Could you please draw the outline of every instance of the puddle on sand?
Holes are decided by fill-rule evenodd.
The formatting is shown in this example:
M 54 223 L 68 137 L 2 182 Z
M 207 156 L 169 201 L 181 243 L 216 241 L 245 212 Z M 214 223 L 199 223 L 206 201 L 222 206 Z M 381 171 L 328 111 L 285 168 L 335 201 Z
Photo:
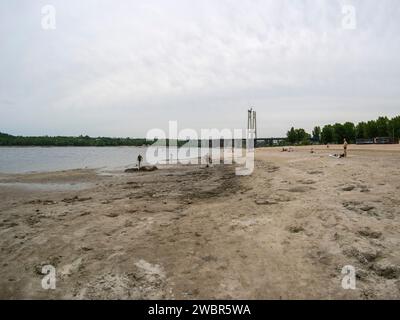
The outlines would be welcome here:
M 10 182 L 11 183 L 6 182 L 0 183 L 0 187 L 15 188 L 27 190 L 38 191 L 71 191 L 82 190 L 87 189 L 95 185 L 91 183 L 32 183 Z

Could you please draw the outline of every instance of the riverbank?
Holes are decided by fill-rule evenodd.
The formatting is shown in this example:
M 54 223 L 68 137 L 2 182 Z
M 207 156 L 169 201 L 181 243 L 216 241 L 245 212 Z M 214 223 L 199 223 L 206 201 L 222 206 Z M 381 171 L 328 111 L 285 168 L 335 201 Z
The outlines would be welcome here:
M 400 188 L 400 151 L 398 146 L 350 146 L 348 159 L 333 159 L 328 154 L 340 151 L 340 146 L 317 146 L 312 154 L 309 147 L 296 147 L 294 152 L 281 152 L 281 148 L 256 149 L 255 172 L 250 176 L 235 176 L 234 166 L 216 166 L 209 168 L 198 166 L 178 166 L 145 173 L 125 173 L 121 170 L 99 174 L 94 170 L 71 170 L 58 172 L 0 175 L 0 228 L 1 238 L 0 298 L 7 299 L 23 298 L 124 299 L 170 298 L 175 299 L 239 298 L 248 299 L 312 298 L 321 299 L 389 299 L 400 298 L 400 252 L 400 209 L 398 195 Z M 42 290 L 40 268 L 47 264 L 53 265 L 57 271 L 57 290 Z M 343 290 L 341 269 L 346 265 L 355 266 L 357 277 L 357 290 Z M 86 185 L 81 189 L 66 190 L 26 189 L 14 183 Z

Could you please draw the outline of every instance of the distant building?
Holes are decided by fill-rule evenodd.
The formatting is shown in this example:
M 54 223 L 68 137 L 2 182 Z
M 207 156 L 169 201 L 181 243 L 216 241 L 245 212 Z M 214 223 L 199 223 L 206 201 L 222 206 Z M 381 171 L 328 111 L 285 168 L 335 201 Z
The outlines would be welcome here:
M 256 148 L 263 147 L 277 146 L 285 144 L 285 143 L 287 139 L 285 138 L 276 138 L 273 137 L 269 138 L 259 138 L 255 139 L 255 146 Z
M 356 143 L 357 145 L 366 144 L 374 144 L 374 139 L 356 139 Z
M 374 139 L 374 143 L 377 144 L 391 144 L 398 143 L 398 140 L 396 143 L 392 137 L 377 137 Z
M 369 139 L 356 139 L 356 144 L 360 145 L 365 144 L 395 144 L 399 143 L 398 139 L 394 139 L 391 137 L 375 137 L 377 138 Z

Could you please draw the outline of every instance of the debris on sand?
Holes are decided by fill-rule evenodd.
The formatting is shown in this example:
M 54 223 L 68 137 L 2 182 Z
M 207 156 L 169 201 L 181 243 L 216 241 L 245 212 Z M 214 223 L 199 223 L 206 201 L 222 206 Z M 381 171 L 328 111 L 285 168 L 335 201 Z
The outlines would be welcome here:
M 344 187 L 343 186 L 342 191 L 351 191 L 355 189 L 355 186 L 351 185 L 349 186 Z
M 61 201 L 67 203 L 81 202 L 86 201 L 93 199 L 91 198 L 93 197 L 84 197 L 82 198 L 78 196 L 74 196 L 76 197 L 69 198 L 65 198 Z
M 112 218 L 120 216 L 119 215 L 119 214 L 115 212 L 110 212 L 112 213 L 105 214 L 105 216 L 110 217 Z
M 329 157 L 335 158 L 338 159 L 343 158 L 346 156 L 343 154 L 330 154 Z
M 287 190 L 287 191 L 295 193 L 302 193 L 312 190 L 316 189 L 312 187 L 300 186 L 295 186 L 297 187 L 293 187 Z
M 93 247 L 86 246 L 82 246 L 81 249 L 81 250 L 86 251 L 92 251 L 93 249 Z
M 311 175 L 323 174 L 323 171 L 317 170 L 314 170 L 306 172 Z
M 296 225 L 292 225 L 288 227 L 287 226 L 287 230 L 292 233 L 298 233 L 304 231 L 304 228 L 302 226 Z
M 265 199 L 256 199 L 255 202 L 257 205 L 270 205 L 277 204 L 277 202 L 275 201 L 273 201 Z
M 144 166 L 140 168 L 140 171 L 148 172 L 157 170 L 159 169 L 155 166 Z
M 26 204 L 37 204 L 50 205 L 57 204 L 57 202 L 52 200 L 45 200 L 38 199 L 34 200 L 26 202 Z
M 154 171 L 159 169 L 155 166 L 143 166 L 139 168 L 129 168 L 125 170 L 125 173 L 133 173 L 141 171 L 145 172 L 149 172 Z

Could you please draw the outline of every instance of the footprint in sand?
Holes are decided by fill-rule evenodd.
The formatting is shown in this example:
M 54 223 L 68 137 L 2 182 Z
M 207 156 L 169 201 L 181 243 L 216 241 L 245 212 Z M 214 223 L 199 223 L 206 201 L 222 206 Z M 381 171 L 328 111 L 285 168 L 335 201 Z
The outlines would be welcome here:
M 383 259 L 381 260 L 376 262 L 372 265 L 372 269 L 380 276 L 387 279 L 396 279 L 400 277 L 400 267 L 392 263 L 387 259 Z
M 289 232 L 294 233 L 299 233 L 305 230 L 304 229 L 302 226 L 296 225 L 291 225 L 286 228 Z
M 307 185 L 315 184 L 317 182 L 313 180 L 309 180 L 309 179 L 307 180 L 299 180 L 296 182 Z
M 361 214 L 363 213 L 367 213 L 370 215 L 377 215 L 374 209 L 375 209 L 375 207 L 371 205 L 367 204 L 357 201 L 346 201 L 341 204 L 348 210 L 353 211 Z
M 360 192 L 365 193 L 363 192 L 368 192 L 370 191 L 366 185 L 348 185 L 346 186 L 345 186 L 340 189 L 339 190 L 347 192 L 355 190 L 357 188 L 361 189 L 360 190 Z
M 362 229 L 357 232 L 358 234 L 364 237 L 375 239 L 378 239 L 382 237 L 382 232 L 376 231 L 371 230 L 371 229 L 367 227 Z
M 381 251 L 376 249 L 369 245 L 365 243 L 355 243 L 354 245 L 344 248 L 343 252 L 346 256 L 355 258 L 356 259 L 363 265 L 367 265 L 375 261 L 381 255 Z
M 266 170 L 268 173 L 272 173 L 277 171 L 281 168 L 277 166 L 270 166 L 266 168 Z

